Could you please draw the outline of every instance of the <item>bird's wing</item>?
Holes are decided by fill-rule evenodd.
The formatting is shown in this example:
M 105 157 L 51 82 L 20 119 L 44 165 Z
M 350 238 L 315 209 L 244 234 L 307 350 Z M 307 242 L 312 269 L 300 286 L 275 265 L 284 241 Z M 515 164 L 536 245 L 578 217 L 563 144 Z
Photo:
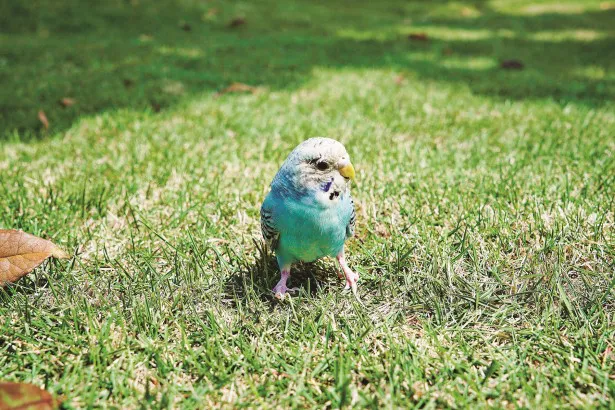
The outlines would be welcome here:
M 272 209 L 267 206 L 267 202 L 264 202 L 260 210 L 261 222 L 261 229 L 263 237 L 271 249 L 276 249 L 278 244 L 279 236 L 279 231 L 275 227 Z
M 351 196 L 350 199 L 351 211 L 351 215 L 348 223 L 346 227 L 346 238 L 352 237 L 354 235 L 355 231 L 356 215 L 354 203 L 354 202 Z

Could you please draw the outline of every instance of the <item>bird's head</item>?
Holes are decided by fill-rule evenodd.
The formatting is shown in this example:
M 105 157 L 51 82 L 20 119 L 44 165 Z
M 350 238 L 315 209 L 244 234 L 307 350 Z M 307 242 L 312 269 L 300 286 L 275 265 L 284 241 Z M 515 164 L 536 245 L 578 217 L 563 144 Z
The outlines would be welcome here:
M 355 178 L 355 171 L 345 147 L 338 141 L 328 138 L 317 137 L 308 139 L 296 147 L 291 153 L 280 170 L 286 180 L 292 184 L 297 191 L 307 191 L 316 195 L 317 201 L 324 205 L 329 205 L 337 202 L 348 191 L 350 180 Z

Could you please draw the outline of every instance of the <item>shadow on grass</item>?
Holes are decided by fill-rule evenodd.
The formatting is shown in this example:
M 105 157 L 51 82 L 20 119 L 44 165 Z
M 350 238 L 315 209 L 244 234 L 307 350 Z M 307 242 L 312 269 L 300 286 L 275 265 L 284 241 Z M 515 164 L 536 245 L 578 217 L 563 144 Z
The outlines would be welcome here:
M 563 103 L 572 101 L 597 107 L 615 97 L 615 78 L 609 74 L 615 59 L 612 24 L 615 19 L 615 10 L 538 10 L 533 14 L 504 14 L 481 0 L 460 2 L 426 1 L 349 2 L 292 1 L 225 2 L 218 0 L 203 2 L 188 0 L 138 1 L 116 0 L 88 4 L 75 0 L 38 3 L 9 0 L 0 7 L 0 83 L 11 85 L 0 91 L 0 139 L 7 139 L 16 131 L 22 139 L 39 138 L 69 129 L 79 117 L 126 108 L 159 111 L 186 99 L 218 91 L 234 82 L 263 86 L 273 90 L 298 88 L 311 79 L 314 69 L 388 69 L 409 74 L 420 80 L 464 85 L 474 93 L 500 99 L 523 99 L 552 98 Z M 508 58 L 523 61 L 524 70 L 501 70 L 499 62 Z M 43 109 L 52 125 L 44 131 L 36 114 Z M 428 41 L 409 41 L 408 33 L 428 32 Z M 76 101 L 73 105 L 60 104 L 67 97 Z
M 279 302 L 274 296 L 272 289 L 281 277 L 276 260 L 273 254 L 267 251 L 262 244 L 256 243 L 257 255 L 256 261 L 241 272 L 237 272 L 228 276 L 225 282 L 224 300 L 235 308 L 238 303 L 242 303 L 253 296 L 257 297 L 260 301 L 273 306 Z M 306 294 L 313 298 L 324 289 L 324 285 L 337 281 L 336 272 L 322 261 L 312 263 L 306 263 L 294 264 L 291 271 L 291 277 L 288 283 L 289 287 L 300 289 L 292 295 Z

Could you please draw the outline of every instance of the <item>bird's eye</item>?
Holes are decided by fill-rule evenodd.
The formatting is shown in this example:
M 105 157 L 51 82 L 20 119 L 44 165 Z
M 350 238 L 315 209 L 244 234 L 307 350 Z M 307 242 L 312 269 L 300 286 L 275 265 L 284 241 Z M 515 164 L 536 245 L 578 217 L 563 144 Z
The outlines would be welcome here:
M 316 166 L 319 170 L 324 171 L 328 169 L 329 167 L 328 163 L 325 161 L 318 161 L 316 164 Z

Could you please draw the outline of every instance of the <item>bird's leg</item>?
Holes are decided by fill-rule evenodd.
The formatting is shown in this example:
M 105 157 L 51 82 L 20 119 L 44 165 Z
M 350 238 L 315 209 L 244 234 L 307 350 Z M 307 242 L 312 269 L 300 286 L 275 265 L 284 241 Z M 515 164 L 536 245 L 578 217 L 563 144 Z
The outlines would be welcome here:
M 354 273 L 347 265 L 345 259 L 345 253 L 343 249 L 337 256 L 337 259 L 343 271 L 346 278 L 346 285 L 345 289 L 351 289 L 356 295 L 357 286 L 357 282 L 359 278 L 358 274 Z
M 282 299 L 286 296 L 287 292 L 290 293 L 294 292 L 298 290 L 298 288 L 289 288 L 285 285 L 290 276 L 290 265 L 286 265 L 281 268 L 281 278 L 277 284 L 273 289 L 274 294 L 277 299 Z

